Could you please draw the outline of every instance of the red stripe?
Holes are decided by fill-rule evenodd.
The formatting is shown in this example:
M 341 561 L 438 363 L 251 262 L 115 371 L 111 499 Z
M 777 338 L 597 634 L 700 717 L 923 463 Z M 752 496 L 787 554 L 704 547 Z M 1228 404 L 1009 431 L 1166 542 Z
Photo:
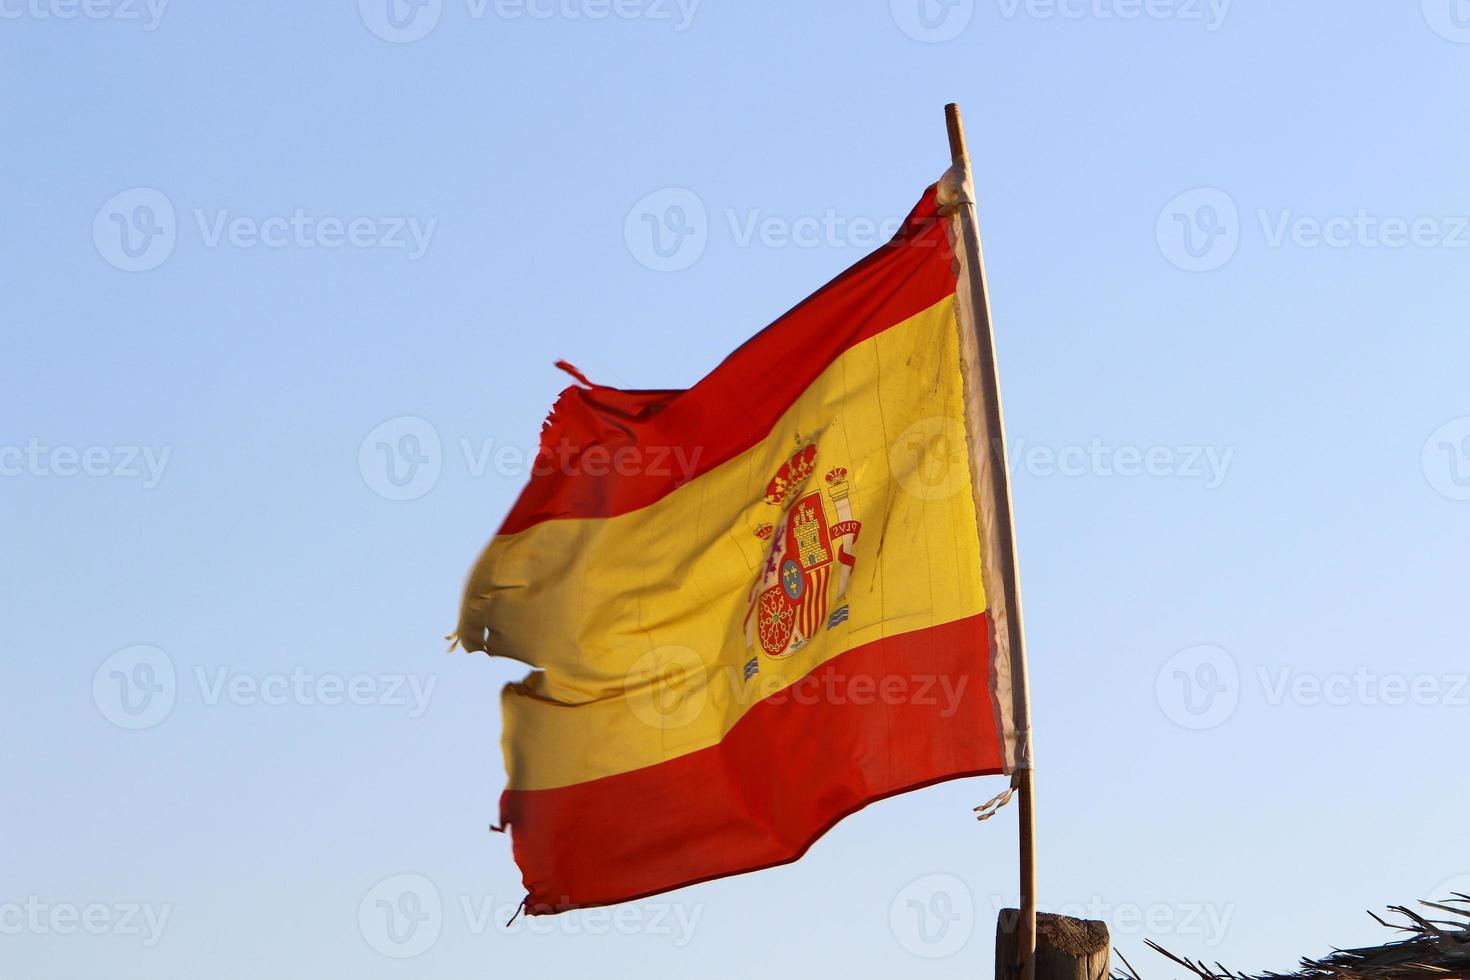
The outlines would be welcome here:
M 685 482 L 738 455 L 763 439 L 788 407 L 838 355 L 858 343 L 925 310 L 955 291 L 951 251 L 931 186 L 892 241 L 861 261 L 740 347 L 695 386 L 684 391 L 626 391 L 597 385 L 564 389 L 542 431 L 541 447 L 531 479 L 498 533 L 513 534 L 549 519 L 610 517 L 647 506 Z
M 811 580 L 809 589 L 802 606 L 802 635 L 809 639 L 813 638 L 818 630 L 825 626 L 829 564 L 821 567 L 811 573 Z
M 500 820 L 512 828 L 514 853 L 528 891 L 527 911 L 539 914 L 624 901 L 711 879 L 794 861 L 841 818 L 878 799 L 950 778 L 1001 772 L 1002 758 L 987 682 L 988 620 L 982 615 L 884 639 L 850 650 L 814 670 L 794 687 L 754 705 L 719 744 L 653 766 L 557 789 L 504 792 Z

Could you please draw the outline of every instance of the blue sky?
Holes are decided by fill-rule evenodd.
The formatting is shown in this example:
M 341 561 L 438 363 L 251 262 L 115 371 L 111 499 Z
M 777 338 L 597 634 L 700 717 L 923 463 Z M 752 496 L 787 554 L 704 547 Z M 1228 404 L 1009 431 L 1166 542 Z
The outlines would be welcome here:
M 997 779 L 952 783 L 879 804 L 838 826 L 799 863 L 629 906 L 501 927 L 521 893 L 506 839 L 486 832 L 502 782 L 497 693 L 519 665 L 443 653 L 465 574 L 525 479 L 525 456 L 571 361 L 597 381 L 629 387 L 686 387 L 746 337 L 864 254 L 947 164 L 942 105 L 962 103 L 974 160 L 1007 409 L 1033 682 L 1042 906 L 1110 921 L 1117 947 L 1152 977 L 1175 975 L 1143 940 L 1244 968 L 1288 968 L 1298 955 L 1387 938 L 1362 912 L 1459 885 L 1470 892 L 1470 856 L 1454 857 L 1470 795 L 1458 764 L 1470 711 L 1462 582 L 1470 525 L 1470 437 L 1465 90 L 1470 74 L 1470 9 L 1446 0 L 1380 5 L 1187 0 L 958 0 L 733 4 L 725 0 L 457 0 L 226 4 L 0 1 L 0 337 L 0 622 L 5 623 L 0 834 L 0 974 L 29 977 L 606 976 L 972 976 L 989 970 L 995 908 L 1015 901 L 1014 810 L 978 827 L 969 809 L 1000 789 Z

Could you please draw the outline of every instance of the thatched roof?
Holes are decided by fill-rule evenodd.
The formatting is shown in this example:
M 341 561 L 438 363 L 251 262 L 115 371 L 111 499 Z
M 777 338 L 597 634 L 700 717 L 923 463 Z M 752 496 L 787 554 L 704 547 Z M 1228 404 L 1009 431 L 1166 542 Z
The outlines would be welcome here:
M 1193 973 L 1201 980 L 1319 980 L 1444 980 L 1448 978 L 1470 978 L 1470 895 L 1459 893 L 1444 902 L 1420 902 L 1429 912 L 1423 915 L 1403 906 L 1391 906 L 1389 911 L 1400 918 L 1390 921 L 1368 913 L 1382 925 L 1408 936 L 1383 946 L 1338 950 L 1323 959 L 1302 958 L 1299 971 L 1288 974 L 1273 973 L 1250 974 L 1231 971 L 1217 963 L 1213 966 L 1174 955 L 1151 940 L 1147 945 Z M 1127 969 L 1115 973 L 1115 980 L 1140 980 L 1136 970 L 1119 954 Z

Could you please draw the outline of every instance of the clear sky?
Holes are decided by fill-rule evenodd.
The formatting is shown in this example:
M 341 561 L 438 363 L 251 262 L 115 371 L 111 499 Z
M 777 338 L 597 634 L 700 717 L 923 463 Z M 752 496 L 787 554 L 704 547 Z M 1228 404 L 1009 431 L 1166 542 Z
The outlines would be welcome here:
M 501 926 L 522 893 L 506 838 L 487 832 L 503 782 L 497 692 L 522 666 L 443 652 L 466 572 L 524 481 L 524 460 L 570 360 L 598 382 L 631 387 L 686 387 L 746 337 L 863 255 L 947 165 L 942 105 L 960 101 L 970 127 L 1008 416 L 1037 733 L 1042 905 L 1111 922 L 1117 947 L 1152 978 L 1176 975 L 1143 940 L 1243 968 L 1289 968 L 1297 955 L 1388 938 L 1362 911 L 1417 898 L 1467 874 L 1465 557 L 1470 540 L 1469 152 L 1470 11 L 1460 4 L 1146 0 L 815 0 L 485 0 L 151 4 L 138 0 L 0 0 L 0 611 L 4 650 L 0 726 L 0 975 L 7 977 L 987 977 L 996 907 L 1015 901 L 1015 809 L 977 826 L 969 809 L 1000 789 L 999 779 L 956 782 L 881 803 L 839 825 L 796 865 L 686 889 L 624 910 Z

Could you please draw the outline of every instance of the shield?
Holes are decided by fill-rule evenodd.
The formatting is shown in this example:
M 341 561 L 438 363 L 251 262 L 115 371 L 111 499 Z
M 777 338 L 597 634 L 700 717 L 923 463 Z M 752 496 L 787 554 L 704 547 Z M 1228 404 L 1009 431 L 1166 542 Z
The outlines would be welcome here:
M 776 657 L 784 654 L 790 641 L 796 618 L 796 608 L 787 596 L 783 586 L 778 584 L 767 589 L 760 595 L 757 622 L 758 634 L 762 648 L 768 656 Z

